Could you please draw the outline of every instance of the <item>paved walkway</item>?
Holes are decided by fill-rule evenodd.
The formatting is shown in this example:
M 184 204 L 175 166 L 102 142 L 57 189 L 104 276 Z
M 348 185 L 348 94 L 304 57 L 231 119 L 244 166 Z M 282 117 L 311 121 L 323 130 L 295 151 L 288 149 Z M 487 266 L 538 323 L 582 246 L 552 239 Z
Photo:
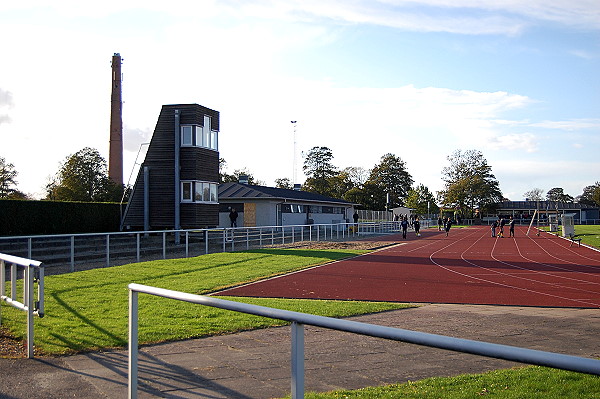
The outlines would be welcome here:
M 290 390 L 290 327 L 282 327 L 145 347 L 141 351 L 139 398 L 273 398 L 285 396 Z M 588 357 L 600 357 L 600 311 L 593 309 L 569 309 L 432 304 L 413 309 L 394 311 L 357 317 L 352 319 L 376 324 Z M 492 369 L 513 367 L 514 363 L 327 330 L 307 326 L 305 331 L 306 361 L 306 390 L 325 391 L 344 388 L 350 389 L 431 377 L 483 372 Z M 0 398 L 127 398 L 127 351 L 111 351 L 64 357 L 29 359 L 0 359 Z

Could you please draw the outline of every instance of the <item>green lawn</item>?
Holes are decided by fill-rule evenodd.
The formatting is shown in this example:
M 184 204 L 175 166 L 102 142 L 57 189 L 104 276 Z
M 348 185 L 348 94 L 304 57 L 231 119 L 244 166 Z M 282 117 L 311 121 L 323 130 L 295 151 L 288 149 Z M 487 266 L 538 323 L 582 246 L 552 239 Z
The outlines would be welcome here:
M 276 249 L 213 254 L 186 259 L 154 261 L 46 277 L 45 282 L 45 317 L 35 319 L 35 348 L 49 354 L 60 354 L 127 346 L 128 284 L 132 282 L 196 294 L 204 294 L 214 292 L 220 289 L 356 255 L 361 251 Z M 284 324 L 279 321 L 141 294 L 139 299 L 140 307 L 140 343 L 151 343 L 211 335 Z M 337 317 L 395 309 L 407 306 L 398 304 L 345 301 L 317 301 L 262 299 L 238 299 L 245 302 L 315 314 Z M 23 338 L 25 334 L 25 313 L 3 304 L 2 309 L 2 323 L 16 337 Z
M 575 225 L 574 228 L 575 234 L 575 238 L 582 238 L 582 243 L 596 248 L 600 248 L 600 225 Z M 549 226 L 543 226 L 539 228 L 545 231 L 549 231 Z M 560 225 L 557 234 L 562 236 L 562 229 Z
M 449 378 L 429 378 L 424 380 L 380 387 L 370 387 L 362 389 L 349 391 L 337 391 L 326 393 L 308 393 L 304 396 L 308 399 L 393 399 L 399 398 L 414 399 L 468 399 L 482 397 L 509 399 L 577 399 L 584 398 L 589 399 L 600 398 L 600 377 L 540 367 L 526 367 L 504 370 L 498 370 L 476 375 L 465 375 Z
M 592 246 L 596 248 L 600 248 L 600 225 L 575 225 L 574 229 L 576 238 L 582 238 L 582 243 Z

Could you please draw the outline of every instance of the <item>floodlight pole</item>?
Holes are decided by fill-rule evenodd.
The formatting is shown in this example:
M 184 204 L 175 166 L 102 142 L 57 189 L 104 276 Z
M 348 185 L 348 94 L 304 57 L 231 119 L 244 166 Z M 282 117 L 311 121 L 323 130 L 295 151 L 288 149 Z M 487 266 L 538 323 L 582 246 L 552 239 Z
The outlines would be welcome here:
M 291 122 L 293 126 L 293 178 L 292 185 L 293 187 L 296 183 L 297 177 L 297 170 L 296 172 L 297 166 L 297 162 L 296 151 L 297 153 L 296 144 L 297 146 L 296 137 L 296 127 L 297 121 L 291 121 Z

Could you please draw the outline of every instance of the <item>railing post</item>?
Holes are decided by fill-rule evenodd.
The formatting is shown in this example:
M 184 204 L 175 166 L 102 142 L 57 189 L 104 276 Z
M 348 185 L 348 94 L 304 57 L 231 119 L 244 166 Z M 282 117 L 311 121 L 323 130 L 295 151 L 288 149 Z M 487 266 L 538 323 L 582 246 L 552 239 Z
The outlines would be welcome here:
M 10 297 L 13 301 L 17 299 L 16 293 L 17 294 L 16 286 L 17 278 L 17 265 L 13 263 L 12 265 L 11 263 L 11 292 Z
M 31 266 L 27 266 L 25 270 L 24 289 L 24 303 L 27 308 L 27 357 L 30 359 L 34 357 L 34 352 L 33 343 L 34 339 L 33 302 L 33 290 L 34 292 L 33 283 L 33 269 Z
M 304 399 L 304 325 L 294 321 L 291 326 L 291 384 L 291 399 Z
M 110 236 L 108 233 L 106 236 L 106 267 L 109 267 L 110 265 Z
M 5 261 L 2 259 L 0 259 L 0 297 L 4 296 L 5 294 Z M 0 306 L 0 325 L 2 324 L 1 309 L 1 303 Z
M 167 232 L 163 231 L 162 236 L 162 242 L 163 248 L 162 246 L 163 254 L 163 259 L 166 259 L 166 233 Z
M 70 247 L 71 252 L 71 256 L 70 271 L 73 272 L 74 272 L 75 266 L 75 236 L 71 236 L 70 239 L 71 249 Z
M 189 256 L 189 231 L 186 231 L 185 234 L 185 257 L 188 258 Z
M 129 292 L 129 343 L 128 348 L 129 352 L 128 379 L 128 399 L 137 399 L 138 367 L 138 292 L 130 289 Z
M 139 264 L 140 260 L 140 233 L 137 233 L 136 236 L 136 260 Z
M 205 230 L 205 254 L 208 254 L 209 250 L 209 231 L 207 230 Z

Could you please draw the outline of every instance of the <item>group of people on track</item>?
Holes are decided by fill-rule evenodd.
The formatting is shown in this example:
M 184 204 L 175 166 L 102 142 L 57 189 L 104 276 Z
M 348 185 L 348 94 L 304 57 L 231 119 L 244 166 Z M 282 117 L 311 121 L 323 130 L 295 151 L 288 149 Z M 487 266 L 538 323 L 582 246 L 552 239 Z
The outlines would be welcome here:
M 438 219 L 438 231 L 445 231 L 446 235 L 447 236 L 448 236 L 450 229 L 452 225 L 452 220 L 450 217 L 442 218 L 441 215 Z
M 411 223 L 415 233 L 415 234 L 418 238 L 420 235 L 420 222 L 418 217 L 414 217 L 414 218 L 410 224 L 407 217 L 408 216 L 404 216 L 400 222 L 400 226 L 402 230 L 402 235 L 405 240 L 407 237 L 407 231 L 409 226 Z
M 491 225 L 491 237 L 495 237 L 504 238 L 504 228 L 507 223 L 508 222 L 509 226 L 509 237 L 514 237 L 514 233 L 515 221 L 511 215 L 508 221 L 506 219 L 501 216 L 499 216 L 498 220 L 495 220 Z M 496 229 L 499 229 L 497 236 L 496 233 Z

